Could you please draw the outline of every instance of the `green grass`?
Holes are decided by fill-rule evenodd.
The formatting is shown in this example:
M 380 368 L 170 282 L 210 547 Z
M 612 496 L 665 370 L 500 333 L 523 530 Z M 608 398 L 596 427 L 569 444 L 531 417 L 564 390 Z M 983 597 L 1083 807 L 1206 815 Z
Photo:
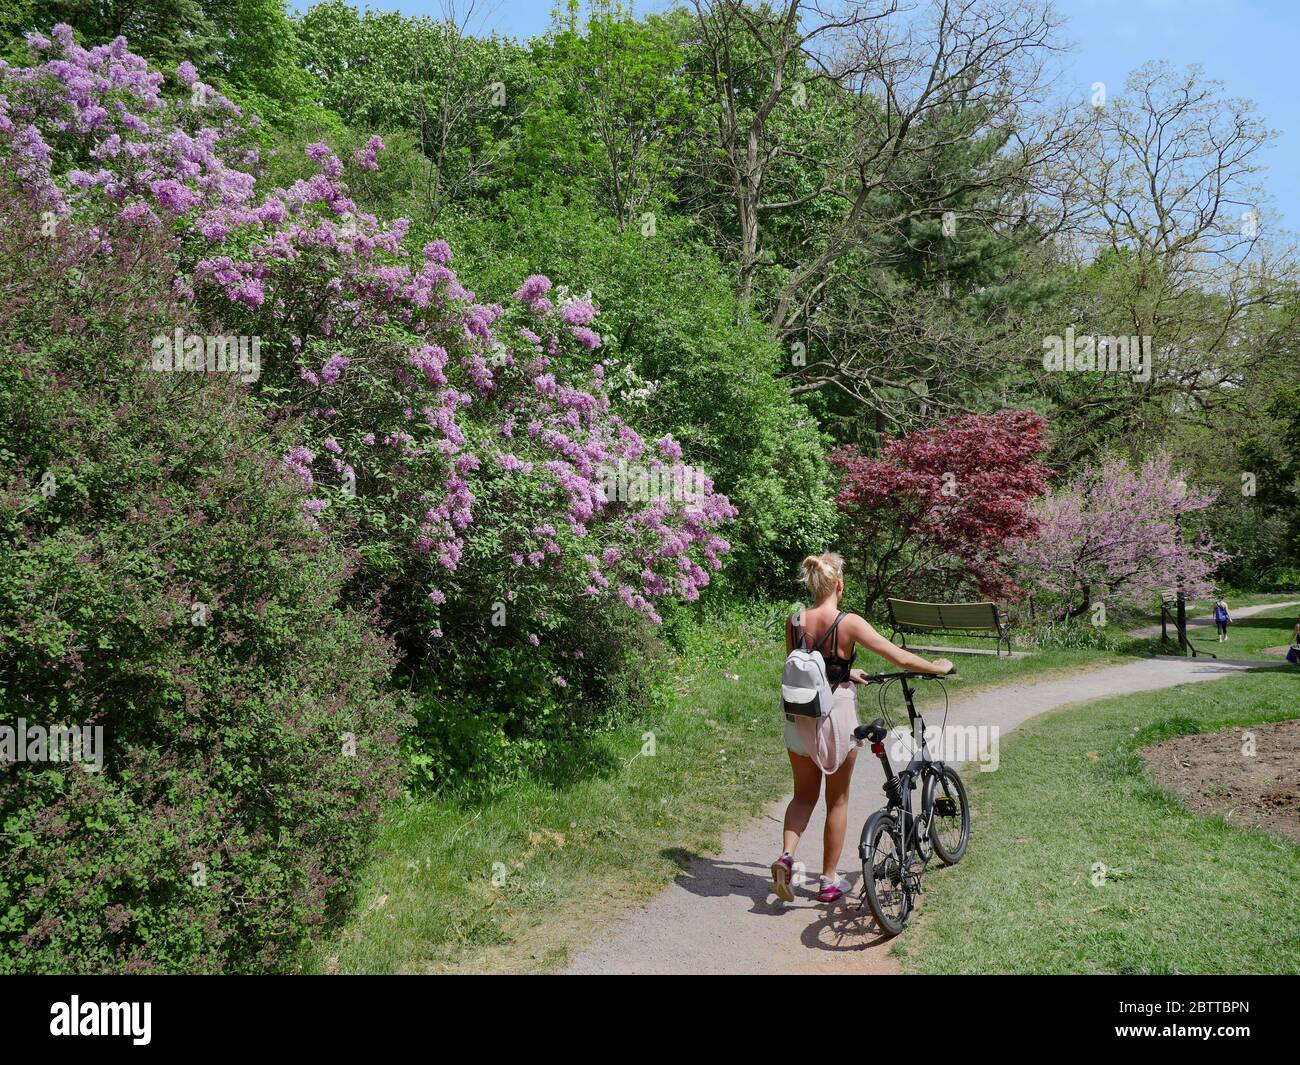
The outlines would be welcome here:
M 339 939 L 322 947 L 312 967 L 324 971 L 377 973 L 479 970 L 541 971 L 563 965 L 571 943 L 580 942 L 615 908 L 650 896 L 679 873 L 673 850 L 716 851 L 726 827 L 754 816 L 785 789 L 789 773 L 775 716 L 773 677 L 779 676 L 781 649 L 769 640 L 716 631 L 710 635 L 713 656 L 672 678 L 648 717 L 597 737 L 591 776 L 557 790 L 526 779 L 494 801 L 470 808 L 439 798 L 414 799 L 392 810 L 360 893 L 358 910 Z M 646 733 L 653 733 L 655 754 L 642 756 Z
M 1263 655 L 1261 651 L 1290 644 L 1300 607 L 1290 607 L 1282 609 L 1271 610 L 1239 619 L 1228 626 L 1229 637 L 1226 643 L 1218 643 L 1214 626 L 1200 627 L 1189 627 L 1189 638 L 1196 650 L 1223 658 L 1242 660 L 1256 659 L 1278 663 L 1283 660 L 1277 655 Z
M 675 665 L 649 716 L 596 737 L 589 771 L 561 789 L 525 779 L 494 801 L 470 807 L 437 797 L 414 798 L 392 808 L 358 895 L 357 908 L 339 936 L 320 945 L 306 967 L 318 972 L 395 973 L 466 970 L 546 971 L 559 966 L 618 909 L 654 895 L 680 872 L 674 854 L 715 852 L 725 831 L 756 815 L 790 786 L 774 693 L 784 650 L 761 629 L 713 625 Z M 961 677 L 949 687 L 954 698 L 976 687 L 1090 668 L 1120 659 L 1104 652 L 1052 650 L 1018 660 L 954 656 Z M 646 732 L 654 732 L 656 754 L 640 756 Z M 859 664 L 871 670 L 884 664 L 860 653 Z
M 1284 602 L 1300 602 L 1300 590 L 1278 593 L 1253 593 L 1229 594 L 1226 598 L 1229 605 L 1229 612 L 1244 608 Z M 1132 615 L 1125 615 L 1122 619 L 1125 628 L 1141 628 L 1160 623 L 1160 612 L 1151 613 L 1143 611 Z M 1212 613 L 1215 599 L 1200 600 L 1188 601 L 1186 607 L 1188 618 L 1207 616 Z
M 948 870 L 932 865 L 923 910 L 895 946 L 907 971 L 922 973 L 1201 973 L 1300 972 L 1300 849 L 1278 835 L 1229 827 L 1220 818 L 1195 816 L 1151 781 L 1136 750 L 1172 736 L 1300 716 L 1300 678 L 1280 667 L 1209 682 L 1092 703 L 1032 720 L 1002 742 L 999 772 L 967 775 L 974 818 L 971 846 L 961 864 Z M 1106 866 L 1100 886 L 1092 885 L 1099 865 Z

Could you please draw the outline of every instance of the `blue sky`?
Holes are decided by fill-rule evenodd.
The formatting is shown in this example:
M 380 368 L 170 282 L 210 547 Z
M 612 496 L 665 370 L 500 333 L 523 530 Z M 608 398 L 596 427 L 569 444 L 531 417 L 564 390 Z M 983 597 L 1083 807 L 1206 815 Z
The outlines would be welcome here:
M 1086 99 L 1094 82 L 1103 81 L 1112 94 L 1121 89 L 1128 71 L 1150 59 L 1166 59 L 1180 66 L 1200 63 L 1209 76 L 1223 82 L 1228 95 L 1253 99 L 1266 123 L 1279 134 L 1265 158 L 1268 169 L 1262 180 L 1285 227 L 1300 231 L 1300 54 L 1300 4 L 1295 0 L 1055 0 L 1056 11 L 1067 20 L 1062 35 L 1077 47 L 1066 60 L 1066 77 L 1061 89 Z M 492 30 L 522 39 L 544 31 L 549 24 L 553 0 L 477 0 L 474 31 Z M 360 6 L 436 16 L 442 11 L 438 0 L 352 0 Z M 670 0 L 642 0 L 634 6 L 638 13 L 668 9 Z M 297 8 L 308 6 L 305 0 L 298 0 Z

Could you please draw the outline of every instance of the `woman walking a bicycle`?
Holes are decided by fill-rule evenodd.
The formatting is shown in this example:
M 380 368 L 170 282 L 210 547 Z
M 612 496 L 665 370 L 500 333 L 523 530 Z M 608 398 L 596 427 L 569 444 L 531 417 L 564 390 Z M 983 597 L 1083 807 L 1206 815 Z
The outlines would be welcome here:
M 800 566 L 814 604 L 786 620 L 786 653 L 799 647 L 821 651 L 833 699 L 831 715 L 820 719 L 787 716 L 784 738 L 793 772 L 793 794 L 783 821 L 783 851 L 771 867 L 774 894 L 788 902 L 795 900 L 792 889 L 793 855 L 820 796 L 824 778 L 826 807 L 820 901 L 833 902 L 844 896 L 849 883 L 837 873 L 846 831 L 850 785 L 858 747 L 853 733 L 858 724 L 855 685 L 866 683 L 866 672 L 852 667 L 859 645 L 899 668 L 942 676 L 952 671 L 952 663 L 944 658 L 930 662 L 892 643 L 858 615 L 842 611 L 838 606 L 844 592 L 843 559 L 835 553 L 807 557 Z

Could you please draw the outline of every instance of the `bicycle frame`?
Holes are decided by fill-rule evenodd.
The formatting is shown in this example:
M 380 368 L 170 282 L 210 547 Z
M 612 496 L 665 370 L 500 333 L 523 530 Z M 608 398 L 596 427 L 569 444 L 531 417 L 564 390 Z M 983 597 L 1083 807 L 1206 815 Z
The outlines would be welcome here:
M 942 772 L 944 762 L 931 756 L 925 736 L 925 723 L 922 715 L 915 710 L 914 692 L 906 676 L 900 676 L 899 680 L 906 703 L 914 748 L 911 759 L 905 767 L 896 771 L 889 759 L 883 740 L 872 744 L 872 751 L 880 760 L 886 776 L 885 791 L 888 807 L 898 810 L 900 826 L 907 852 L 921 851 L 923 835 L 928 835 L 931 825 L 918 823 L 924 811 L 914 812 L 912 806 L 912 794 L 928 774 Z
M 932 857 L 938 856 L 945 864 L 956 864 L 966 848 L 969 816 L 964 787 L 956 771 L 932 755 L 927 742 L 924 717 L 916 711 L 913 686 L 909 683 L 917 674 L 907 671 L 893 674 L 876 673 L 867 681 L 883 684 L 896 679 L 901 682 L 914 746 L 907 764 L 896 771 L 884 746 L 891 732 L 882 703 L 882 716 L 854 730 L 855 738 L 870 741 L 872 753 L 880 759 L 885 775 L 886 806 L 870 815 L 864 825 L 858 850 L 863 864 L 863 896 L 884 931 L 899 934 L 916 897 L 923 892 L 922 877 Z M 941 813 L 945 820 L 961 810 L 961 835 L 955 843 L 949 840 L 943 828 L 936 834 L 936 819 Z M 912 799 L 919 783 L 921 787 L 917 805 Z M 950 779 L 960 806 L 949 791 Z

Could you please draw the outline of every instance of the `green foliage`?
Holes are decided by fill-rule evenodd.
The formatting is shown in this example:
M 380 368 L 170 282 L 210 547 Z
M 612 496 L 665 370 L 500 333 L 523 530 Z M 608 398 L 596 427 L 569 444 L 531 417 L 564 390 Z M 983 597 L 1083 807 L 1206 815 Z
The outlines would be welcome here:
M 314 82 L 303 68 L 302 48 L 287 12 L 286 0 L 204 0 L 210 7 L 217 35 L 214 54 L 199 66 L 199 76 L 275 129 L 289 127 L 304 115 L 321 113 L 313 99 Z
M 1016 642 L 1040 649 L 1119 651 L 1128 648 L 1129 639 L 1104 626 L 1093 625 L 1086 617 L 1061 620 L 1054 620 L 1018 629 L 1016 633 Z
M 349 562 L 301 520 L 300 497 L 279 466 L 288 427 L 270 428 L 230 378 L 148 373 L 149 338 L 161 328 L 191 325 L 187 309 L 170 298 L 169 248 L 129 227 L 105 226 L 114 251 L 96 253 L 92 239 L 48 241 L 25 203 L 10 199 L 0 240 L 0 266 L 10 297 L 0 314 L 0 603 L 0 725 L 102 727 L 102 769 L 93 772 L 77 762 L 19 762 L 0 767 L 0 972 L 262 972 L 286 967 L 309 935 L 328 926 L 345 909 L 382 805 L 400 783 L 401 701 L 388 687 L 396 656 L 365 615 L 339 604 Z
M 1300 563 L 1300 387 L 1285 387 L 1275 391 L 1263 409 L 1264 419 L 1256 420 L 1254 433 L 1242 441 L 1239 447 L 1242 469 L 1250 472 L 1255 480 L 1255 494 L 1248 502 L 1276 525 L 1273 536 L 1264 542 L 1273 549 L 1273 557 L 1257 576 L 1267 583 L 1271 574 L 1283 565 Z M 1257 548 L 1252 554 L 1257 557 L 1264 552 Z M 1250 533 L 1259 535 L 1252 527 Z
M 551 33 L 532 43 L 529 60 L 535 71 L 531 96 L 523 116 L 513 171 L 518 185 L 541 191 L 562 193 L 580 200 L 590 196 L 619 229 L 642 223 L 649 213 L 663 210 L 673 199 L 672 187 L 681 174 L 684 156 L 683 135 L 695 106 L 688 83 L 681 75 L 684 58 L 673 35 L 671 20 L 653 15 L 638 21 L 620 3 L 602 0 L 592 3 L 586 23 L 578 24 L 576 1 L 571 0 L 566 17 L 558 16 Z
M 784 633 L 786 619 L 793 610 L 792 602 L 763 598 L 752 598 L 696 611 L 678 610 L 665 621 L 665 640 L 679 656 L 696 664 L 726 670 L 731 667 L 737 658 L 780 641 Z
M 523 48 L 496 35 L 482 39 L 464 34 L 453 22 L 390 12 L 360 12 L 339 0 L 329 0 L 311 7 L 295 25 L 303 63 L 313 77 L 320 100 L 347 125 L 366 134 L 404 131 L 425 164 L 408 173 L 407 203 L 413 220 L 432 220 L 449 203 L 502 190 L 510 181 L 503 165 L 509 157 L 520 113 L 529 95 L 533 69 Z
M 761 323 L 747 317 L 737 323 L 727 277 L 712 252 L 688 240 L 685 224 L 667 218 L 651 237 L 637 228 L 621 230 L 594 211 L 550 198 L 512 198 L 498 216 L 448 219 L 438 228 L 458 248 L 458 266 L 483 299 L 501 299 L 524 274 L 538 272 L 561 280 L 577 293 L 590 291 L 601 309 L 602 357 L 616 361 L 619 371 L 610 377 L 619 409 L 653 435 L 671 431 L 691 462 L 701 465 L 741 512 L 729 534 L 735 548 L 722 577 L 738 589 L 782 585 L 794 559 L 833 543 L 836 522 L 825 455 L 826 441 L 810 417 L 773 375 L 780 356 Z
M 214 51 L 219 31 L 211 16 L 213 9 L 223 5 L 212 0 L 22 0 L 6 0 L 0 7 L 0 28 L 10 41 L 26 32 L 40 32 L 48 35 L 52 26 L 61 22 L 71 25 L 81 42 L 87 45 L 107 43 L 120 35 L 127 37 L 134 51 L 169 67 L 185 59 L 198 63 Z
M 427 670 L 410 677 L 416 724 L 406 741 L 415 787 L 468 802 L 499 794 L 524 777 L 553 784 L 563 783 L 601 734 L 647 708 L 654 681 L 663 668 L 661 648 L 639 626 L 593 611 L 569 619 L 564 630 L 550 633 L 536 648 L 527 642 L 510 642 L 469 623 L 456 629 L 436 672 Z
M 296 116 L 316 110 L 311 100 L 312 80 L 302 68 L 295 36 L 285 0 L 109 0 L 6 0 L 0 7 L 0 32 L 8 41 L 8 57 L 22 61 L 27 53 L 19 38 L 26 31 L 48 32 L 59 21 L 71 25 L 79 42 L 87 47 L 125 36 L 132 51 L 150 60 L 159 69 L 171 72 L 181 60 L 193 62 L 201 79 L 274 128 L 292 124 Z

